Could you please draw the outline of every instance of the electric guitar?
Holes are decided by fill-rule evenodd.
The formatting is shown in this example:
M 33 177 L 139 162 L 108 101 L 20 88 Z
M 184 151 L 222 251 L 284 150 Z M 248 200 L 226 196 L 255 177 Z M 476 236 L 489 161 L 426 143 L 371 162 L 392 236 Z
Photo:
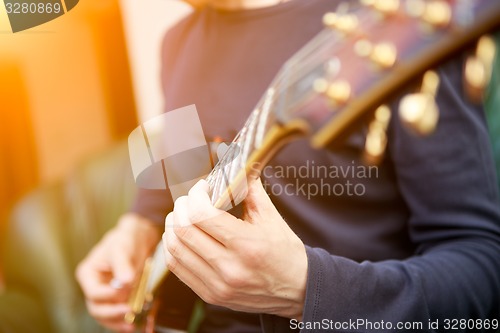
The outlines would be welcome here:
M 365 158 L 368 163 L 377 163 L 383 156 L 387 140 L 386 130 L 393 112 L 385 105 L 397 96 L 398 91 L 416 86 L 416 92 L 401 99 L 398 118 L 413 132 L 423 135 L 431 133 L 437 125 L 439 112 L 434 100 L 439 84 L 439 76 L 431 70 L 460 51 L 471 50 L 464 69 L 464 88 L 471 99 L 480 102 L 488 81 L 495 55 L 495 45 L 491 37 L 482 36 L 500 27 L 500 0 L 361 0 L 360 3 L 348 1 L 338 6 L 338 11 L 324 15 L 325 29 L 286 62 L 257 105 L 225 154 L 207 177 L 212 202 L 216 208 L 227 209 L 235 206 L 244 198 L 246 181 L 256 175 L 282 146 L 296 138 L 308 137 L 313 147 L 318 149 L 342 143 L 343 139 L 364 124 L 369 124 L 365 147 Z M 141 279 L 130 301 L 133 311 L 126 316 L 127 322 L 139 324 L 144 331 L 152 332 L 154 328 L 154 315 L 150 315 L 158 288 L 168 275 L 160 244 L 154 256 L 146 262 Z M 172 316 L 174 329 L 182 329 L 187 320 L 176 320 L 178 313 L 174 311 Z

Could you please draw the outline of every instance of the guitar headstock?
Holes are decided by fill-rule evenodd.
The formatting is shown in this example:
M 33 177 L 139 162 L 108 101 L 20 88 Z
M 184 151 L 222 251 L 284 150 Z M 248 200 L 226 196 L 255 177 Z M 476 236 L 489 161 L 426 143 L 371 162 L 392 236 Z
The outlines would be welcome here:
M 273 106 L 282 125 L 298 119 L 304 120 L 309 125 L 312 146 L 322 147 L 348 134 L 361 123 L 372 119 L 366 145 L 368 159 L 375 162 L 383 152 L 386 140 L 385 132 L 391 113 L 385 105 L 405 88 L 417 82 L 417 91 L 401 100 L 399 114 L 401 121 L 417 134 L 427 134 L 433 132 L 438 120 L 438 109 L 434 100 L 439 84 L 439 76 L 431 70 L 458 52 L 471 47 L 479 40 L 477 47 L 467 62 L 464 72 L 465 89 L 472 100 L 479 101 L 488 82 L 495 53 L 494 43 L 491 38 L 482 36 L 500 26 L 500 1 L 492 0 L 362 0 L 354 6 L 352 1 L 347 1 L 339 6 L 337 12 L 327 13 L 324 17 L 325 29 L 284 65 L 272 87 L 275 98 Z

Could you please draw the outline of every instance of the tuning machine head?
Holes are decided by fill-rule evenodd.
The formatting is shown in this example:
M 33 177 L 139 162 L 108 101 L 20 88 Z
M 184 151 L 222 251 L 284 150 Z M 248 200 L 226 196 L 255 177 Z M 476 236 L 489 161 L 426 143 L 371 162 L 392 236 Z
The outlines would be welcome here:
M 391 15 L 396 14 L 400 6 L 400 0 L 361 0 L 361 4 L 371 7 L 377 11 L 384 15 Z
M 376 67 L 380 69 L 389 69 L 393 67 L 396 63 L 398 59 L 398 51 L 396 45 L 390 42 L 385 42 L 373 43 L 366 39 L 359 39 L 354 45 L 354 51 L 358 56 L 363 57 L 369 58 Z
M 448 1 L 442 0 L 409 0 L 405 3 L 407 15 L 421 19 L 430 29 L 439 28 L 445 28 L 449 26 L 451 22 L 452 18 L 452 10 L 450 5 Z
M 451 22 L 452 16 L 452 10 L 450 5 L 448 1 L 440 0 L 430 0 L 426 5 L 422 18 L 425 22 L 436 28 L 444 28 L 448 26 Z
M 352 95 L 352 91 L 351 86 L 346 80 L 340 79 L 330 82 L 327 79 L 321 78 L 314 82 L 313 88 L 316 93 L 325 95 L 334 106 L 342 105 L 348 102 Z
M 377 165 L 380 163 L 384 156 L 387 144 L 387 130 L 391 117 L 391 109 L 386 105 L 382 105 L 374 112 L 374 119 L 370 122 L 366 139 L 365 144 L 364 156 L 363 157 L 365 162 L 372 165 Z
M 422 81 L 422 86 L 419 92 L 405 96 L 400 102 L 399 107 L 399 115 L 402 122 L 410 131 L 423 136 L 431 134 L 435 129 L 437 125 L 439 116 L 439 110 L 435 100 L 440 81 L 438 74 L 433 71 L 429 71 L 424 74 Z
M 491 79 L 492 68 L 496 53 L 496 47 L 494 39 L 490 36 L 482 36 L 478 42 L 475 54 L 468 57 L 465 64 L 464 73 L 464 87 L 467 94 L 472 101 L 476 103 L 481 103 L 483 100 L 484 93 Z
M 344 34 L 349 34 L 354 32 L 359 26 L 359 21 L 356 15 L 352 14 L 343 14 L 332 12 L 328 12 L 323 17 L 323 24 L 327 27 L 334 29 Z

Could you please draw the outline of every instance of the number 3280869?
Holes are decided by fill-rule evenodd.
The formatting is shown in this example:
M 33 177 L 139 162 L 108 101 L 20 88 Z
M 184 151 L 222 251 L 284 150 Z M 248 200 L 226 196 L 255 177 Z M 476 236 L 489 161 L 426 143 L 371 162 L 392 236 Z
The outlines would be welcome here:
M 45 14 L 60 13 L 62 10 L 60 3 L 51 4 L 53 3 L 32 3 L 6 3 L 7 14 Z

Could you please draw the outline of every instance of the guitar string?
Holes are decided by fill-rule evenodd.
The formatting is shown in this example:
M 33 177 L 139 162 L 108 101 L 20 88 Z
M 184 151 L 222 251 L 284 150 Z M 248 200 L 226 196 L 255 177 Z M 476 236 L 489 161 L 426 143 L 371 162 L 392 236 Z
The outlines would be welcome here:
M 287 61 L 278 74 L 276 78 L 267 91 L 271 89 L 278 92 L 269 97 L 267 92 L 259 102 L 242 129 L 232 143 L 221 161 L 218 162 L 207 178 L 212 192 L 212 203 L 214 204 L 224 192 L 227 185 L 231 183 L 236 172 L 230 172 L 230 175 L 226 177 L 225 170 L 230 156 L 234 157 L 232 149 L 238 149 L 242 146 L 248 147 L 243 154 L 238 155 L 238 163 L 231 163 L 232 165 L 237 164 L 240 166 L 245 163 L 250 153 L 250 146 L 255 143 L 255 135 L 249 136 L 249 132 L 253 134 L 257 131 L 265 135 L 265 125 L 267 128 L 270 111 L 286 89 L 301 78 L 310 66 L 303 65 L 297 69 L 303 58 L 308 56 L 314 52 L 318 52 L 321 48 L 325 49 L 329 48 L 327 41 L 332 38 L 330 29 L 325 29 L 320 33 L 299 52 Z M 291 68 L 295 69 L 295 81 L 285 80 L 285 73 L 289 73 Z M 262 118 L 256 117 L 255 113 L 262 113 L 264 106 L 269 110 L 266 117 Z M 261 119 L 258 123 L 254 122 L 255 119 Z M 225 181 L 220 181 L 222 176 Z M 255 127 L 261 126 L 260 130 Z M 262 137 L 258 139 L 262 141 Z
M 343 36 L 329 28 L 325 28 L 288 60 L 284 64 L 261 99 L 257 104 L 244 126 L 233 141 L 223 159 L 218 162 L 207 178 L 212 193 L 211 197 L 213 205 L 221 197 L 226 189 L 233 180 L 237 173 L 235 170 L 241 169 L 245 164 L 252 150 L 261 143 L 268 127 L 271 111 L 279 98 L 284 98 L 284 93 L 294 84 L 295 84 L 305 77 L 314 68 L 321 64 L 325 63 L 334 52 L 337 43 Z M 240 150 L 245 147 L 241 153 L 236 156 L 236 152 L 231 150 Z M 231 166 L 226 174 L 225 170 L 228 162 Z M 363 13 L 360 16 L 361 21 L 367 14 Z M 269 91 L 274 91 L 270 97 Z M 220 181 L 221 176 L 225 181 Z M 272 113 L 276 117 L 276 111 Z M 316 58 L 312 55 L 316 53 Z M 326 51 L 327 55 L 323 55 Z

